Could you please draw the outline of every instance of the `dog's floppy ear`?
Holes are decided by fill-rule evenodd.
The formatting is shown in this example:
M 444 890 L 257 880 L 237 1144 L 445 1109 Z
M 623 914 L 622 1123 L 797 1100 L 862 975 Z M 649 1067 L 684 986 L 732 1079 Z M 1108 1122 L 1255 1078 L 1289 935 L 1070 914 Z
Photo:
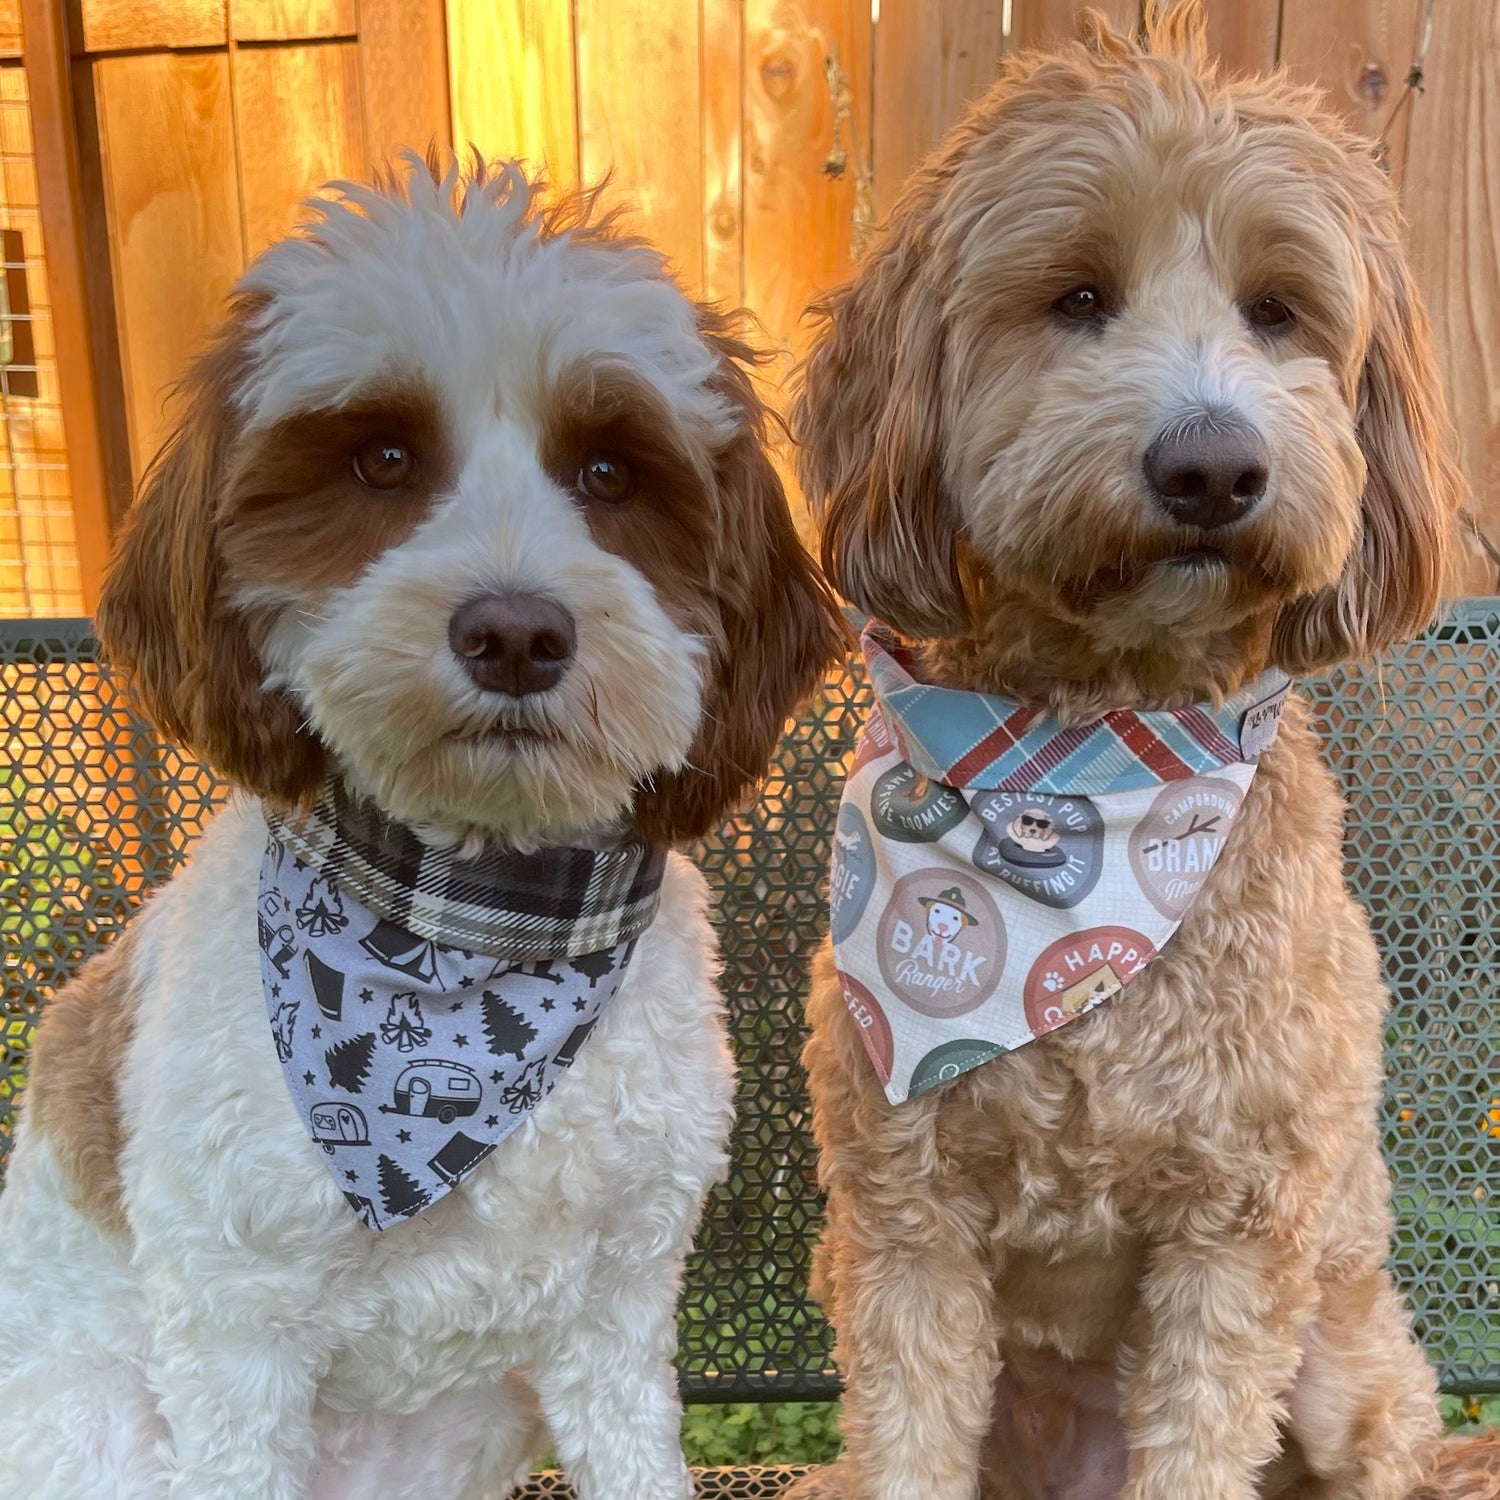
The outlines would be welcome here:
M 755 360 L 752 350 L 729 332 L 733 320 L 706 308 L 700 315 L 704 337 L 720 356 L 720 391 L 739 415 L 739 431 L 714 466 L 719 534 L 719 635 L 706 668 L 702 726 L 682 771 L 658 775 L 636 798 L 636 829 L 641 837 L 670 844 L 705 835 L 737 807 L 763 776 L 786 723 L 848 646 L 848 634 L 834 600 L 796 534 L 781 481 L 766 450 L 766 412 L 746 368 Z
M 1463 486 L 1452 456 L 1453 440 L 1424 310 L 1401 250 L 1393 209 L 1372 215 L 1364 250 L 1372 301 L 1372 329 L 1358 396 L 1357 434 L 1367 468 L 1359 534 L 1338 584 L 1288 607 L 1278 620 L 1273 641 L 1273 658 L 1290 673 L 1305 673 L 1378 651 L 1421 630 L 1433 616 L 1443 585 Z
M 101 592 L 96 623 L 105 655 L 153 725 L 230 780 L 272 800 L 291 803 L 313 790 L 321 778 L 324 757 L 319 743 L 301 727 L 301 716 L 289 697 L 262 689 L 263 671 L 245 618 L 225 599 L 218 543 L 226 464 L 233 437 L 232 394 L 246 365 L 250 306 L 243 306 L 179 387 L 187 405 L 176 428 L 147 471 L 140 494 L 123 527 Z
M 799 479 L 822 527 L 822 561 L 830 581 L 848 600 L 914 638 L 959 634 L 966 620 L 955 555 L 957 514 L 944 486 L 941 387 L 943 356 L 943 294 L 933 262 L 932 234 L 947 169 L 930 165 L 915 177 L 896 206 L 885 238 L 873 248 L 853 281 L 813 310 L 823 326 L 803 369 L 793 416 Z

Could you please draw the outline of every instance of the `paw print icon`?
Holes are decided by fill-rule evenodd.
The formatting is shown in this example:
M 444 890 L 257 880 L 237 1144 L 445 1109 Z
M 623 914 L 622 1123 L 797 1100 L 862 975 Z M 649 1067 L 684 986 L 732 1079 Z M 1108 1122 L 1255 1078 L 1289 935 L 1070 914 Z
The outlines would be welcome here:
M 1056 992 L 1064 989 L 1066 981 L 1063 976 L 1055 971 L 1049 971 L 1042 981 L 1044 989 L 1050 992 Z

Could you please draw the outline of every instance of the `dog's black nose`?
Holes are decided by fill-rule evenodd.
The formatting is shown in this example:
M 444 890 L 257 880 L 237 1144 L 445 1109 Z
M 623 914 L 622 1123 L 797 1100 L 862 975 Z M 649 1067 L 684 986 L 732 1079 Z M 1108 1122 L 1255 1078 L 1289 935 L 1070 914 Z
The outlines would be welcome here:
M 1269 477 L 1269 456 L 1265 442 L 1256 430 L 1242 422 L 1225 422 L 1206 415 L 1190 422 L 1174 424 L 1156 437 L 1144 456 L 1144 472 L 1159 504 L 1177 522 L 1207 530 L 1236 521 L 1248 513 L 1264 495 Z
M 574 618 L 558 604 L 536 595 L 484 595 L 462 604 L 449 621 L 449 645 L 477 686 L 484 690 L 519 697 L 548 690 L 560 681 L 577 646 Z

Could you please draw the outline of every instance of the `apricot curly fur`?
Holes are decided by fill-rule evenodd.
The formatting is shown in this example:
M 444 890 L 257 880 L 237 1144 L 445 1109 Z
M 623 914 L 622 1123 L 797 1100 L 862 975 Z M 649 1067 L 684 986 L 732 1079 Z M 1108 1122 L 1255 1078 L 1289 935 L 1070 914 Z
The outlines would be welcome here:
M 1201 7 L 1155 13 L 1140 43 L 1090 17 L 1082 43 L 1016 59 L 913 177 L 853 282 L 827 300 L 795 413 L 802 479 L 823 526 L 823 556 L 835 588 L 911 636 L 933 681 L 1044 702 L 1064 718 L 1223 697 L 1275 661 L 1297 673 L 1366 653 L 1420 629 L 1437 603 L 1459 487 L 1425 319 L 1401 253 L 1399 210 L 1367 146 L 1288 80 L 1224 79 L 1208 61 Z M 869 1500 L 1459 1500 L 1495 1500 L 1493 1443 L 1443 1443 L 1434 1379 L 1386 1268 L 1392 1219 L 1376 1121 L 1387 996 L 1368 922 L 1343 883 L 1340 794 L 1295 696 L 1211 876 L 1168 948 L 1110 1005 L 903 1105 L 888 1104 L 847 1014 L 829 951 L 813 967 L 806 1054 L 828 1211 L 815 1274 L 846 1386 L 844 1459 L 794 1494 Z M 1141 456 L 1164 423 L 1197 413 L 1255 426 L 1272 454 L 1266 496 L 1236 524 L 1198 531 L 1152 498 Z M 1080 285 L 1108 314 L 1081 328 L 1055 310 Z M 1268 296 L 1290 311 L 1283 327 L 1260 331 L 1248 311 Z

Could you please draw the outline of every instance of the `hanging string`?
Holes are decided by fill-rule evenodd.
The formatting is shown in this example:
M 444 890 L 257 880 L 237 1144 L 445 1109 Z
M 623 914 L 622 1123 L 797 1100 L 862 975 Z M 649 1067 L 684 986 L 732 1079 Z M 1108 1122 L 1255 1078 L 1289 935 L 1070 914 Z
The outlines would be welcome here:
M 1426 75 L 1425 66 L 1433 31 L 1433 16 L 1436 0 L 1425 0 L 1421 38 L 1415 55 L 1406 75 L 1402 89 L 1377 136 L 1378 160 L 1383 167 L 1387 164 L 1390 150 L 1389 134 L 1399 115 L 1410 107 L 1416 94 L 1425 92 Z

